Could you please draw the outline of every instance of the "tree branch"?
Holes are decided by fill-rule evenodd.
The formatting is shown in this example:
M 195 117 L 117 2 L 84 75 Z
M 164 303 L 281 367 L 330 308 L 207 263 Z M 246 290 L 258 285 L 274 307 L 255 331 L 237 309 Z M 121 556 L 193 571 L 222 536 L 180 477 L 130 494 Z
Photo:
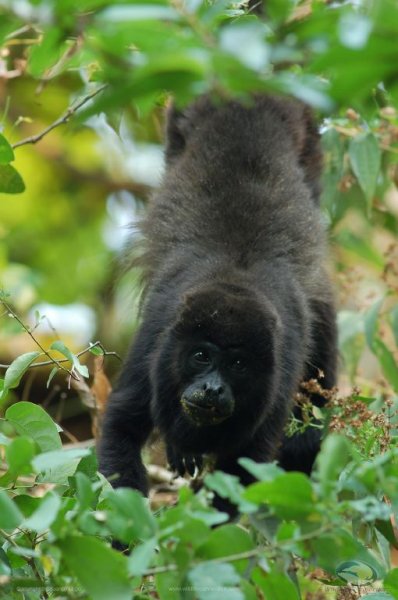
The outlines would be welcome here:
M 64 114 L 38 134 L 30 136 L 15 143 L 12 146 L 14 149 L 23 145 L 34 144 L 40 141 L 46 135 L 51 131 L 57 127 L 61 125 L 66 124 L 69 120 L 77 111 L 79 109 L 89 101 L 104 90 L 108 86 L 103 85 L 84 97 L 75 104 L 68 107 Z

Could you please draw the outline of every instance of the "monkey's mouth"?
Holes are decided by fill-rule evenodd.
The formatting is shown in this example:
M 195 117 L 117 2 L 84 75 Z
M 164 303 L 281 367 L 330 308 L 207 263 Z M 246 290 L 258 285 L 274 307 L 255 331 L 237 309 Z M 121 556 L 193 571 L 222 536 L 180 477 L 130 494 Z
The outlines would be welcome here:
M 224 407 L 218 407 L 214 404 L 204 405 L 200 405 L 195 401 L 191 401 L 183 396 L 181 403 L 184 413 L 193 424 L 200 426 L 217 425 L 230 417 L 230 411 L 226 412 Z

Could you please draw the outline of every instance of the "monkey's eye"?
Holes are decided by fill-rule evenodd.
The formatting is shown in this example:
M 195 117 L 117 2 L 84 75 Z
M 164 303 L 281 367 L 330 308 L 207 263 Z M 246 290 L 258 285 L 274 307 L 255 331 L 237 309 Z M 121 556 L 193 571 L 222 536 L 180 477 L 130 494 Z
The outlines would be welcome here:
M 210 364 L 211 361 L 210 356 L 205 350 L 198 350 L 193 354 L 193 358 L 195 362 L 201 365 L 206 365 Z
M 234 371 L 238 373 L 242 373 L 246 371 L 247 369 L 247 364 L 244 359 L 236 357 L 230 364 L 230 368 Z

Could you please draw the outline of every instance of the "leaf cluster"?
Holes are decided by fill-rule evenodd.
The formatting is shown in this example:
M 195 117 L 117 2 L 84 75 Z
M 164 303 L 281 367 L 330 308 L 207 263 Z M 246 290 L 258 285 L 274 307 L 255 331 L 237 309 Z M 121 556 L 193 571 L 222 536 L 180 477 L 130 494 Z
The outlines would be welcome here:
M 62 449 L 57 427 L 41 407 L 28 402 L 19 402 L 9 408 L 0 424 L 0 447 L 3 460 L 0 482 L 0 584 L 7 598 L 47 598 L 51 597 L 107 599 L 152 598 L 155 590 L 159 599 L 215 597 L 223 589 L 223 597 L 252 600 L 261 593 L 276 600 L 299 600 L 321 585 L 330 594 L 350 583 L 370 586 L 383 580 L 386 598 L 392 599 L 398 596 L 397 571 L 390 568 L 389 545 L 398 546 L 392 520 L 398 501 L 398 453 L 396 447 L 366 462 L 360 460 L 353 444 L 340 435 L 331 434 L 324 441 L 315 472 L 311 479 L 301 473 L 288 473 L 273 464 L 258 464 L 248 459 L 241 459 L 241 465 L 255 477 L 256 482 L 244 489 L 235 477 L 219 472 L 206 475 L 205 488 L 195 495 L 186 487 L 181 489 L 178 505 L 152 513 L 146 500 L 136 491 L 122 488 L 115 490 L 96 472 L 95 452 L 85 448 Z M 235 504 L 243 517 L 241 524 L 227 523 L 227 515 L 212 508 L 210 502 L 213 491 Z M 111 547 L 111 540 L 126 544 L 130 548 L 122 554 Z

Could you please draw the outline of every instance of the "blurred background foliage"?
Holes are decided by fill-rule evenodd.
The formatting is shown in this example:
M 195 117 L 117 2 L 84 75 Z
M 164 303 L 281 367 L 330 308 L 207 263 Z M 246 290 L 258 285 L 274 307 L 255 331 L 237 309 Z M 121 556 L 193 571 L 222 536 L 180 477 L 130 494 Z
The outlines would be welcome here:
M 17 313 L 31 327 L 40 316 L 35 335 L 47 347 L 58 335 L 76 352 L 99 338 L 106 348 L 123 354 L 136 324 L 139 293 L 137 275 L 122 270 L 125 242 L 136 238 L 135 226 L 162 174 L 163 114 L 170 97 L 181 107 L 204 91 L 227 97 L 263 91 L 291 94 L 311 104 L 319 117 L 325 153 L 322 203 L 331 241 L 331 268 L 335 275 L 339 313 L 341 357 L 341 390 L 354 383 L 378 401 L 387 397 L 395 404 L 398 391 L 397 343 L 398 339 L 398 192 L 398 5 L 396 0 L 353 0 L 330 2 L 323 0 L 269 0 L 252 2 L 223 0 L 118 1 L 90 0 L 0 0 L 0 283 Z M 46 376 L 36 369 L 22 386 L 2 400 L 5 405 L 20 397 L 48 403 L 64 398 L 62 418 L 80 413 L 80 404 L 59 376 L 42 395 Z M 0 321 L 0 361 L 6 365 L 21 353 L 36 349 L 32 340 L 5 311 Z M 119 368 L 116 359 L 107 359 L 106 370 L 110 375 Z

